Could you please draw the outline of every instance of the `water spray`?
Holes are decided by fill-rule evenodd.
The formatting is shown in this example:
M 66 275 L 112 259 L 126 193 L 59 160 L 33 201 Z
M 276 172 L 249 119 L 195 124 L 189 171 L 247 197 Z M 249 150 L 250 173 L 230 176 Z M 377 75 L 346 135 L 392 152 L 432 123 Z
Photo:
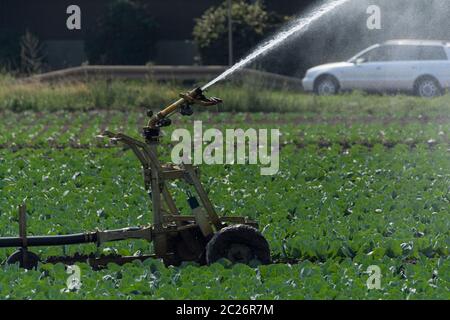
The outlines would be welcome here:
M 351 0 L 337 0 L 324 4 L 313 10 L 310 14 L 305 17 L 303 16 L 297 19 L 293 22 L 292 27 L 280 32 L 271 39 L 255 49 L 254 51 L 233 66 L 201 88 L 203 90 L 207 89 L 218 82 L 225 79 L 233 73 L 246 66 L 262 55 L 266 54 L 279 46 L 290 37 L 298 34 L 307 30 L 311 24 L 318 20 L 333 10 L 350 1 Z

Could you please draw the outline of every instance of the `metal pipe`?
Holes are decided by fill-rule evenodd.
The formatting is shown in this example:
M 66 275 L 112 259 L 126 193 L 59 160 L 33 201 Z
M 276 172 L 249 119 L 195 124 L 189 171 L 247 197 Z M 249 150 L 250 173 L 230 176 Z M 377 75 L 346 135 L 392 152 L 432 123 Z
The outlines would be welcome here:
M 228 46 L 229 52 L 228 56 L 229 60 L 229 65 L 230 67 L 233 66 L 234 62 L 233 53 L 233 30 L 232 11 L 232 0 L 228 0 Z
M 147 126 L 150 128 L 155 128 L 159 120 L 166 118 L 174 112 L 186 102 L 186 98 L 181 98 L 161 111 L 159 112 L 150 119 Z M 188 95 L 194 99 L 195 99 L 203 94 L 201 88 L 196 88 L 188 93 Z
M 27 237 L 27 246 L 46 246 L 63 245 L 67 245 L 89 243 L 93 243 L 97 242 L 97 232 L 92 232 L 90 233 L 83 233 L 66 235 L 44 236 L 33 236 Z M 23 239 L 19 237 L 5 237 L 0 239 L 0 248 L 13 247 L 23 247 Z

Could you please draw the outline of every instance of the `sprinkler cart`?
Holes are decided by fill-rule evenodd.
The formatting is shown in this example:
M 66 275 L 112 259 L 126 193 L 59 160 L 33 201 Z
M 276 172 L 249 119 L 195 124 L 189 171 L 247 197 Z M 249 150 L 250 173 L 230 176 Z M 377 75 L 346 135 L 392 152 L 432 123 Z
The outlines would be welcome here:
M 136 239 L 144 239 L 153 243 L 154 253 L 150 255 L 128 256 L 111 255 L 99 256 L 95 254 L 53 257 L 46 258 L 42 263 L 62 263 L 70 265 L 76 262 L 87 262 L 95 269 L 106 267 L 108 263 L 124 264 L 131 261 L 152 258 L 162 259 L 166 265 L 178 265 L 184 261 L 192 261 L 202 264 L 211 264 L 222 258 L 227 258 L 233 263 L 249 263 L 254 260 L 267 265 L 271 260 L 268 242 L 257 229 L 257 224 L 244 217 L 219 217 L 199 179 L 199 169 L 189 164 L 161 164 L 158 158 L 158 149 L 161 128 L 172 125 L 170 117 L 177 112 L 185 116 L 191 116 L 193 112 L 192 105 L 213 106 L 221 103 L 221 99 L 205 97 L 201 87 L 181 95 L 179 100 L 154 115 L 150 110 L 147 114 L 151 119 L 143 130 L 144 143 L 121 133 L 104 132 L 101 137 L 109 138 L 112 143 L 122 143 L 131 149 L 142 164 L 145 187 L 152 202 L 153 223 L 143 227 L 131 227 L 114 230 L 99 230 L 77 234 L 44 236 L 27 236 L 26 205 L 19 206 L 19 237 L 0 237 L 0 248 L 19 247 L 5 262 L 9 264 L 19 263 L 21 267 L 29 269 L 36 267 L 41 259 L 28 248 L 39 246 L 60 246 L 91 243 L 95 243 L 99 246 L 108 242 Z M 189 205 L 192 211 L 191 216 L 181 215 L 168 188 L 168 181 L 182 179 L 195 190 L 196 196 L 189 190 L 187 191 Z

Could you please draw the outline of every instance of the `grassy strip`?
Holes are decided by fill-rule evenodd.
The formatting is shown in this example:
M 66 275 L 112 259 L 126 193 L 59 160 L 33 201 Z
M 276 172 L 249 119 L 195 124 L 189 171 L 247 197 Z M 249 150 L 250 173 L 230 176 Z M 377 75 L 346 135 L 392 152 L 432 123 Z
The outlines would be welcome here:
M 250 79 L 242 85 L 227 83 L 212 88 L 208 94 L 221 97 L 226 103 L 218 107 L 214 107 L 212 111 L 237 112 L 277 112 L 281 113 L 298 112 L 308 116 L 338 116 L 361 115 L 405 117 L 410 116 L 414 117 L 423 115 L 430 116 L 439 116 L 450 112 L 450 95 L 431 100 L 426 100 L 410 96 L 393 96 L 367 95 L 359 93 L 330 97 L 320 97 L 292 91 L 267 89 L 258 82 Z M 41 111 L 70 110 L 69 111 L 100 109 L 131 110 L 146 108 L 159 109 L 177 98 L 179 93 L 190 89 L 179 84 L 161 84 L 151 81 L 114 81 L 110 82 L 99 80 L 86 83 L 63 83 L 55 84 L 33 83 L 20 83 L 7 76 L 0 76 L 0 110 L 11 110 L 16 112 L 28 110 Z

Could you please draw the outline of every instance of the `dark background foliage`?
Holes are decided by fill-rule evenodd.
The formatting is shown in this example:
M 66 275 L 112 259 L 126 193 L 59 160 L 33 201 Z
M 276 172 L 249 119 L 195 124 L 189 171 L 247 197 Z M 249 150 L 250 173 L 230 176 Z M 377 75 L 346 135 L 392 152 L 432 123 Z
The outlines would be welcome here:
M 154 47 L 157 37 L 157 25 L 150 15 L 145 12 L 139 3 L 132 2 L 124 0 L 115 0 L 109 6 L 104 16 L 99 18 L 98 23 L 95 29 L 89 31 L 86 46 L 86 52 L 90 63 L 97 64 L 109 64 L 140 65 L 145 64 L 150 61 L 154 56 Z
M 272 12 L 267 11 L 262 2 L 249 3 L 245 1 L 234 1 L 232 6 L 233 26 L 233 46 L 234 56 L 238 58 L 242 57 L 266 37 L 284 22 L 284 18 Z M 225 65 L 228 64 L 228 17 L 227 0 L 222 5 L 208 9 L 197 21 L 193 34 L 194 38 L 198 45 L 202 63 L 207 64 Z
M 21 34 L 15 31 L 8 29 L 0 29 L 0 66 L 9 71 L 18 68 L 20 64 L 20 40 Z

